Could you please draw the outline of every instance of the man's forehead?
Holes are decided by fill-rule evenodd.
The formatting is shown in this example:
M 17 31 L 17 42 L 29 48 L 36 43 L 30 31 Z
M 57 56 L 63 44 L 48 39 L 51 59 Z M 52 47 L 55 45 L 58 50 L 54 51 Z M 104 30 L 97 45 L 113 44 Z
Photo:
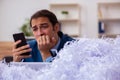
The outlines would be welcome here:
M 32 19 L 31 23 L 33 27 L 35 25 L 40 25 L 49 24 L 51 22 L 46 18 L 39 18 L 35 19 Z
M 40 21 L 38 22 L 42 21 L 40 22 L 44 21 L 48 21 L 50 20 L 46 17 L 40 17 L 36 18 L 33 18 L 32 20 L 33 22 Z

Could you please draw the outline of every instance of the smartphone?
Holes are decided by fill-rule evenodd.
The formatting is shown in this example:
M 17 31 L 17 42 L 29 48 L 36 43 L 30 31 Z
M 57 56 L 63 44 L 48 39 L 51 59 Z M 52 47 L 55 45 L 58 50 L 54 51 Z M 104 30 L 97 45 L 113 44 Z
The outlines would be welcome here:
M 15 42 L 19 40 L 21 40 L 21 44 L 20 42 L 17 46 L 17 48 L 22 46 L 27 45 L 26 39 L 25 38 L 24 33 L 16 33 L 12 35 L 14 36 L 13 37 Z M 30 55 L 30 52 L 25 53 L 21 54 L 22 55 Z

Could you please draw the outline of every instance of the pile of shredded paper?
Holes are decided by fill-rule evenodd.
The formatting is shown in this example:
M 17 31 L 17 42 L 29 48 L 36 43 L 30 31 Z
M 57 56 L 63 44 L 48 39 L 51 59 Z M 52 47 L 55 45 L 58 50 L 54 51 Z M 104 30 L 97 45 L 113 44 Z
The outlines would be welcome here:
M 110 38 L 96 39 L 92 39 L 84 38 L 76 39 L 75 41 L 67 42 L 63 49 L 59 52 L 56 54 L 58 54 L 55 58 L 55 59 L 52 63 L 48 64 L 49 66 L 43 65 L 44 63 L 41 64 L 41 63 L 36 66 L 33 63 L 31 67 L 27 65 L 11 65 L 9 66 L 5 64 L 1 63 L 0 64 L 0 80 L 120 80 L 120 38 L 118 37 L 116 38 Z M 42 65 L 42 69 L 41 67 Z

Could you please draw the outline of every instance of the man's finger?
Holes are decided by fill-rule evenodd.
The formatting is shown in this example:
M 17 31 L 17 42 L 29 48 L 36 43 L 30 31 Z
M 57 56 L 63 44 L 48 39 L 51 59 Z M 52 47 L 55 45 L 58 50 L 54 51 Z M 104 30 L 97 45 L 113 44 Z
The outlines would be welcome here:
M 21 44 L 21 40 L 19 40 L 13 43 L 13 49 L 17 48 L 17 46 L 20 42 Z

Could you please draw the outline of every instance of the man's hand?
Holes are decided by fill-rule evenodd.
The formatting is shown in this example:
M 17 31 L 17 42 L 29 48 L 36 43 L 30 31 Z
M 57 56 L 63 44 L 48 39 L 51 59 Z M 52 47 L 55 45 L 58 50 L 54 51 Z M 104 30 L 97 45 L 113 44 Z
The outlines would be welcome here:
M 24 58 L 28 58 L 32 56 L 30 55 L 21 55 L 21 54 L 32 51 L 31 47 L 30 49 L 29 46 L 30 45 L 26 45 L 18 48 L 15 47 L 21 42 L 21 40 L 17 40 L 19 41 L 14 42 L 12 51 L 13 55 L 13 61 L 15 62 L 19 62 Z
M 55 46 L 56 42 L 56 39 L 53 37 L 50 39 L 48 35 L 43 35 L 42 37 L 41 35 L 37 41 L 38 43 L 38 47 L 41 52 L 47 52 L 48 51 Z
M 51 56 L 50 51 L 50 49 L 54 47 L 57 41 L 55 38 L 55 37 L 50 38 L 48 35 L 43 35 L 42 37 L 41 35 L 37 41 L 39 50 L 40 50 L 43 60 L 44 60 L 48 57 Z

